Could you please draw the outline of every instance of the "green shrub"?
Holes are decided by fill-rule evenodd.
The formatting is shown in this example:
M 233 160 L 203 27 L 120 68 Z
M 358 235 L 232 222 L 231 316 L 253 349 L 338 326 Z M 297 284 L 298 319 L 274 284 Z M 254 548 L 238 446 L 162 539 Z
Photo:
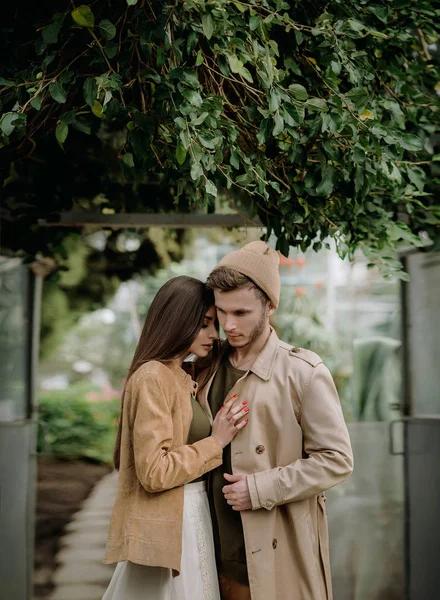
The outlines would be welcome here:
M 119 398 L 104 402 L 90 402 L 85 399 L 85 390 L 73 385 L 70 390 L 47 392 L 39 398 L 38 424 L 39 422 L 37 449 L 40 454 L 49 455 L 64 459 L 72 459 L 85 458 L 99 462 L 111 464 L 116 431 L 116 423 L 119 412 L 120 404 Z

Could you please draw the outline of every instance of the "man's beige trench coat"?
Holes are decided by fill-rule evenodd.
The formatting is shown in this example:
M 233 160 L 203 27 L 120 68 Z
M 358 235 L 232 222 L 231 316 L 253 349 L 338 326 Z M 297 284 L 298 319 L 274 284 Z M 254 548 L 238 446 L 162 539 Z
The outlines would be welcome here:
M 349 436 L 338 397 L 331 375 L 318 356 L 311 351 L 293 348 L 278 339 L 274 330 L 250 371 L 238 381 L 225 400 L 237 393 L 242 400 L 247 400 L 250 410 L 248 425 L 238 433 L 231 445 L 232 471 L 236 474 L 246 474 L 252 502 L 252 510 L 241 511 L 252 600 L 332 600 L 328 535 L 324 491 L 340 483 L 352 473 L 353 459 Z M 211 380 L 199 399 L 206 411 L 210 413 L 207 399 Z

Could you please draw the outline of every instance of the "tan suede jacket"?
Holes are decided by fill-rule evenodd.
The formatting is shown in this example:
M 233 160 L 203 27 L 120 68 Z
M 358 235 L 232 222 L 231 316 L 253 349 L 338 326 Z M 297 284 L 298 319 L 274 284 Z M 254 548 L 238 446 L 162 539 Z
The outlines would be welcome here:
M 183 486 L 216 467 L 222 463 L 222 448 L 217 438 L 211 436 L 191 445 L 185 445 L 192 418 L 191 393 L 197 392 L 197 384 L 177 365 L 152 361 L 143 365 L 128 381 L 123 402 L 122 421 L 121 465 L 119 475 L 119 485 L 110 524 L 105 560 L 107 564 L 128 560 L 138 564 L 171 568 L 176 575 L 180 569 L 182 540 Z

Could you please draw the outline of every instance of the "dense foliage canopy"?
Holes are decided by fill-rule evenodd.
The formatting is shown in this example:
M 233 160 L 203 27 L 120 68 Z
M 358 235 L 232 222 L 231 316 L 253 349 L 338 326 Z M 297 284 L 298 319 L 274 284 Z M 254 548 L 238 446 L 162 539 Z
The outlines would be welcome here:
M 5 183 L 6 217 L 14 221 L 25 214 L 40 215 L 69 209 L 80 195 L 76 185 L 69 189 L 69 177 L 60 180 L 47 156 L 70 168 L 71 147 L 84 148 L 72 163 L 83 162 L 82 195 L 90 174 L 94 192 L 102 192 L 115 210 L 127 210 L 125 192 L 132 194 L 139 182 L 153 181 L 163 188 L 172 206 L 151 205 L 145 195 L 141 200 L 144 210 L 171 210 L 174 201 L 184 211 L 198 205 L 211 205 L 218 194 L 225 194 L 233 205 L 260 218 L 277 237 L 279 249 L 286 254 L 290 245 L 319 249 L 328 236 L 334 237 L 342 257 L 360 247 L 385 269 L 395 268 L 395 248 L 401 240 L 418 246 L 437 237 L 440 212 L 434 198 L 439 174 L 440 58 L 440 3 L 428 0 L 335 0 L 326 4 L 312 0 L 184 0 L 180 1 L 130 0 L 111 2 L 97 0 L 82 5 L 68 1 L 14 7 L 17 28 L 2 30 L 1 129 L 4 160 L 15 166 Z M 46 183 L 57 182 L 48 198 L 27 188 L 25 199 L 7 190 L 40 168 Z M 92 155 L 100 161 L 96 138 L 112 149 L 115 163 L 108 166 L 118 177 L 108 176 L 102 190 L 94 177 Z M 20 242 L 23 249 L 51 248 L 35 234 L 38 243 Z M 125 187 L 112 195 L 112 185 L 123 180 Z M 78 171 L 69 171 L 71 180 L 78 180 Z

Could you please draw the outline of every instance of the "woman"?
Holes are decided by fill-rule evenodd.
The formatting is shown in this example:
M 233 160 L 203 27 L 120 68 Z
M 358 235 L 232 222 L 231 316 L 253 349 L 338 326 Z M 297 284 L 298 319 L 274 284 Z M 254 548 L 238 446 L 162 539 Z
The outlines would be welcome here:
M 219 600 L 211 524 L 205 479 L 206 473 L 221 464 L 223 449 L 247 422 L 247 402 L 239 403 L 235 397 L 225 405 L 211 425 L 211 417 L 196 401 L 197 385 L 181 367 L 184 359 L 190 352 L 199 357 L 208 357 L 218 336 L 213 294 L 203 283 L 190 277 L 180 276 L 172 279 L 161 288 L 152 303 L 130 368 L 123 396 L 115 454 L 115 465 L 119 470 L 119 485 L 110 525 L 105 563 L 118 563 L 103 600 Z

